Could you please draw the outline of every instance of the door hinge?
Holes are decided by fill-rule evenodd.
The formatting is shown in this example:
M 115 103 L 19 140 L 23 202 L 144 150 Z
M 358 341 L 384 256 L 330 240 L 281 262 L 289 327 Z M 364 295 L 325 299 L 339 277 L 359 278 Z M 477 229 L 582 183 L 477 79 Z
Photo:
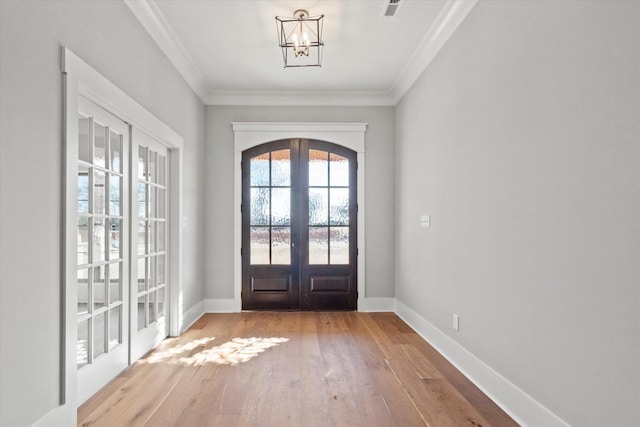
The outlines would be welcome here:
M 359 256 L 359 248 L 356 248 L 356 255 Z
M 243 248 L 240 249 L 241 256 L 243 256 Z
M 240 207 L 241 213 L 243 213 L 243 205 L 242 203 Z

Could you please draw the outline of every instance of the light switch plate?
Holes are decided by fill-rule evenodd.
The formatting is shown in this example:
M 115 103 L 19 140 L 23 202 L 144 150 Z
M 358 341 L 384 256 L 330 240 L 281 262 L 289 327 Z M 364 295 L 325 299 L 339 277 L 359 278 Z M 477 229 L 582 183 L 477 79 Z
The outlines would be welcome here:
M 421 215 L 420 218 L 420 223 L 421 227 L 430 227 L 430 215 Z
M 455 314 L 453 314 L 453 329 L 457 331 L 459 331 L 459 315 Z

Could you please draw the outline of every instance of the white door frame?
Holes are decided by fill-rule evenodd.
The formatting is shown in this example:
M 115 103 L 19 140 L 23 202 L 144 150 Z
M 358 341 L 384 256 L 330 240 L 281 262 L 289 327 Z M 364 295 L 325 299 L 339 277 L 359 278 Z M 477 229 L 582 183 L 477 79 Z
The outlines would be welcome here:
M 358 166 L 357 177 L 358 223 L 358 249 L 359 253 L 357 262 L 358 282 L 358 307 L 362 307 L 365 296 L 365 168 L 365 141 L 366 123 L 310 123 L 254 122 L 232 122 L 234 134 L 234 298 L 229 311 L 241 311 L 242 307 L 241 295 L 242 287 L 242 261 L 241 257 L 242 235 L 241 207 L 242 195 L 242 173 L 241 168 L 242 152 L 257 145 L 282 139 L 303 138 L 325 141 L 349 148 L 357 153 Z
M 63 139 L 65 150 L 65 164 L 63 190 L 63 216 L 61 306 L 61 344 L 60 405 L 37 423 L 43 425 L 76 424 L 78 399 L 77 392 L 76 348 L 77 342 L 77 324 L 76 319 L 77 301 L 76 254 L 77 246 L 75 230 L 77 221 L 76 206 L 77 178 L 78 104 L 80 95 L 102 107 L 134 128 L 138 128 L 155 137 L 170 149 L 170 167 L 169 182 L 173 190 L 169 196 L 169 213 L 171 217 L 169 224 L 169 276 L 171 280 L 169 310 L 169 331 L 171 335 L 178 335 L 182 326 L 182 309 L 179 305 L 182 298 L 182 229 L 181 225 L 182 203 L 183 138 L 104 77 L 70 50 L 64 47 L 61 50 L 64 101 L 63 114 Z

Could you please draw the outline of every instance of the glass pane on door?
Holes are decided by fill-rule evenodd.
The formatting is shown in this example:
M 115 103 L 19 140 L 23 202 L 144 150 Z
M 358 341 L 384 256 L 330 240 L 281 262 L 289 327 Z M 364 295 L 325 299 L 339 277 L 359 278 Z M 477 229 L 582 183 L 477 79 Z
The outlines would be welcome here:
M 290 149 L 285 149 L 271 152 L 271 186 L 278 186 L 289 187 L 291 184 L 291 168 Z
M 308 222 L 309 230 L 309 264 L 318 265 L 328 264 L 335 265 L 349 264 L 350 247 L 349 228 L 351 210 L 350 205 L 350 194 L 349 179 L 350 169 L 349 160 L 342 156 L 326 151 L 310 149 L 309 154 Z
M 77 277 L 78 284 L 77 303 L 77 314 L 87 314 L 89 311 L 88 303 L 89 301 L 89 270 L 87 267 L 82 269 L 78 270 Z
M 82 115 L 80 115 L 78 123 L 78 160 L 88 163 L 91 163 L 91 155 L 90 126 L 91 126 L 89 118 Z
M 250 261 L 251 265 L 290 265 L 291 258 L 291 149 L 281 149 L 258 155 L 250 159 L 250 182 L 249 195 L 250 223 L 249 238 Z
M 106 127 L 94 121 L 94 135 L 93 158 L 93 164 L 98 166 L 105 167 L 106 151 L 106 136 L 105 138 Z
M 350 185 L 349 178 L 350 169 L 349 160 L 346 158 L 338 155 L 334 153 L 330 153 L 329 158 L 329 165 L 330 185 L 333 187 L 338 187 L 340 186 L 347 187 Z
M 89 319 L 80 321 L 78 324 L 77 349 L 77 365 L 79 369 L 89 363 Z
M 270 153 L 266 153 L 255 157 L 250 160 L 250 183 L 252 187 L 259 186 L 269 186 L 270 180 Z
M 272 264 L 287 265 L 291 263 L 291 231 L 289 227 L 284 227 L 280 228 L 272 228 L 271 244 Z
M 121 326 L 122 320 L 122 313 L 121 306 L 118 306 L 110 310 L 109 315 L 109 338 L 108 347 L 110 351 L 116 346 L 122 342 L 122 330 Z
M 349 264 L 349 227 L 331 227 L 329 240 L 330 242 L 330 264 Z
M 111 306 L 114 302 L 116 303 L 122 301 L 122 291 L 121 272 L 122 264 L 123 263 L 119 262 L 109 264 L 109 303 Z
M 94 359 L 106 352 L 105 340 L 106 324 L 106 312 L 101 312 L 95 315 L 93 319 L 94 326 L 93 330 L 94 334 L 93 347 L 93 357 Z
M 270 231 L 269 227 L 251 227 L 250 232 L 250 242 L 251 264 L 270 264 Z
M 328 227 L 309 227 L 309 264 L 328 264 L 328 254 L 329 244 Z
M 119 134 L 111 130 L 110 135 L 110 148 L 109 152 L 110 164 L 110 169 L 115 172 L 120 173 L 122 172 L 121 164 L 122 142 L 122 135 Z
M 328 164 L 329 153 L 325 151 L 311 149 L 309 152 L 309 186 L 319 186 L 326 187 L 328 184 L 329 162 Z
M 89 196 L 90 192 L 89 188 L 90 184 L 90 173 L 92 176 L 92 169 L 84 164 L 80 164 L 78 167 L 78 187 L 77 212 L 80 214 L 89 214 L 89 209 L 90 201 Z

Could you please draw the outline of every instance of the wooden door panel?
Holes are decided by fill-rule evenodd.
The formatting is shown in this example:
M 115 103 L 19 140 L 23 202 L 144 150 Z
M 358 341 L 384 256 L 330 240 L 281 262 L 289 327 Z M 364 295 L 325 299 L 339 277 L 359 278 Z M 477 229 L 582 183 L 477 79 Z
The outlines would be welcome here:
M 301 281 L 302 286 L 301 299 L 301 307 L 306 310 L 354 310 L 357 305 L 357 294 L 352 276 L 348 273 L 344 274 L 336 273 L 303 274 Z
M 351 285 L 350 274 L 344 275 L 311 275 L 309 279 L 309 291 L 311 294 L 326 293 L 344 293 L 349 294 L 351 291 Z
M 282 266 L 278 266 L 274 268 L 264 268 L 267 266 L 260 266 L 263 268 L 252 268 L 250 273 L 244 278 L 242 299 L 243 303 L 243 309 L 251 310 L 266 309 L 295 309 L 299 308 L 299 295 L 298 282 L 292 273 L 290 267 Z
M 270 277 L 250 276 L 251 288 L 251 293 L 258 292 L 288 292 L 291 288 L 291 277 L 292 276 L 288 275 L 283 277 Z

